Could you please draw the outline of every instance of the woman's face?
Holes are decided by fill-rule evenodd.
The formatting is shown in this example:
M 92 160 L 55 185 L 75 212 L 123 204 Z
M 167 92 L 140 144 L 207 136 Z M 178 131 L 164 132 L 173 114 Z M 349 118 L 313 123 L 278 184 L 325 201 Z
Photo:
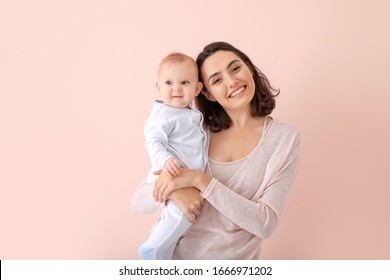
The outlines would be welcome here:
M 217 51 L 217 52 L 208 57 L 204 62 L 201 69 L 202 78 L 207 91 L 206 96 L 209 100 L 216 101 L 227 111 L 225 112 L 240 110 L 250 110 L 250 103 L 254 96 L 255 88 L 255 84 L 253 78 L 253 74 L 244 62 L 235 53 L 228 51 Z

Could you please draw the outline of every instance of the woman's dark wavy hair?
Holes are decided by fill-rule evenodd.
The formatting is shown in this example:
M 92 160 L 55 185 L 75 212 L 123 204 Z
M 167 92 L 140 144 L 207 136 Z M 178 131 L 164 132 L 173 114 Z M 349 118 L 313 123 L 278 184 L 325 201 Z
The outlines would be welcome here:
M 252 72 L 255 85 L 255 92 L 254 97 L 251 102 L 251 115 L 255 117 L 270 115 L 275 107 L 275 98 L 280 92 L 280 90 L 276 90 L 271 86 L 269 81 L 265 75 L 254 65 L 247 55 L 226 42 L 215 42 L 205 46 L 202 52 L 197 57 L 196 62 L 198 66 L 199 78 L 202 83 L 204 83 L 201 74 L 202 67 L 207 58 L 218 51 L 229 51 L 235 53 L 247 66 Z M 207 99 L 204 93 L 197 95 L 195 100 L 196 106 L 203 114 L 205 123 L 209 126 L 211 131 L 216 132 L 229 128 L 231 124 L 231 120 L 224 109 L 218 102 L 214 102 Z M 204 85 L 202 92 L 208 91 L 207 90 Z

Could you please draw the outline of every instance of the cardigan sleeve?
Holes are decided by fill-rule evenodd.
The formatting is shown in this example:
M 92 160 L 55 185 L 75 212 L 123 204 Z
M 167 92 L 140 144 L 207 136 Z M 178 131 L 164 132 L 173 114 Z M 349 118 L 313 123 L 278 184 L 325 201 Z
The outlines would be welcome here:
M 238 194 L 224 185 L 214 178 L 213 178 L 205 192 L 203 194 L 204 198 L 220 212 L 237 225 L 242 228 L 263 239 L 269 237 L 274 230 L 277 224 L 281 214 L 287 202 L 288 197 L 297 174 L 299 165 L 299 152 L 300 138 L 298 133 L 295 138 L 290 150 L 281 167 L 275 174 L 265 188 L 263 193 L 257 201 L 250 200 Z

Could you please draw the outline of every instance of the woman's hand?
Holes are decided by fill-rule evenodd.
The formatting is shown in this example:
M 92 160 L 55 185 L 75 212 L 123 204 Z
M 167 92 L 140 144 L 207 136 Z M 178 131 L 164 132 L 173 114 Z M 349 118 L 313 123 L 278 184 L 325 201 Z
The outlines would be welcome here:
M 204 199 L 200 193 L 196 188 L 190 187 L 182 188 L 172 192 L 169 197 L 176 205 L 176 206 L 180 208 L 190 221 L 193 224 L 197 222 L 197 218 L 200 214 L 201 209 L 204 203 Z
M 194 175 L 197 170 L 183 169 L 179 172 L 181 173 L 174 177 L 171 176 L 165 172 L 161 172 L 154 185 L 153 197 L 158 201 L 163 202 L 167 200 L 172 191 L 182 188 L 190 187 L 194 187 Z
M 203 193 L 206 189 L 212 179 L 209 175 L 198 170 L 186 169 L 182 169 L 180 173 L 176 176 L 172 177 L 165 172 L 158 171 L 153 174 L 159 175 L 154 185 L 153 196 L 156 201 L 164 202 L 169 196 L 171 192 L 182 188 L 190 187 L 194 187 Z

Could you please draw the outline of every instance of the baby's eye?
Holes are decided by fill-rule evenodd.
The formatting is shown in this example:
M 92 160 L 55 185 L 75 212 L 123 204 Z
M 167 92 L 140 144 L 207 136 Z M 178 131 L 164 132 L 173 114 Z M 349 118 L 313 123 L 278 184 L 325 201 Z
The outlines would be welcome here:
M 172 85 L 172 81 L 168 81 L 170 80 L 164 82 L 166 83 L 164 84 L 168 85 Z
M 182 83 L 183 85 L 187 85 L 191 82 L 187 81 L 183 81 Z

